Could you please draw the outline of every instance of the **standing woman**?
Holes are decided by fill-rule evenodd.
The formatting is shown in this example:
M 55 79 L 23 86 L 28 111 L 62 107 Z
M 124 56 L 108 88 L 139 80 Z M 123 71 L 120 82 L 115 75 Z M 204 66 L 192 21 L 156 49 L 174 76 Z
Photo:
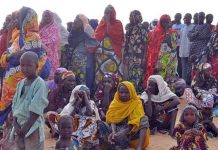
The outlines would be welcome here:
M 54 13 L 48 10 L 47 10 L 43 12 L 42 19 L 39 27 L 40 31 L 39 33 L 42 40 L 42 42 L 47 48 L 47 53 L 49 60 L 50 58 L 51 64 L 51 72 L 50 77 L 52 77 L 53 78 L 55 70 L 59 67 L 59 60 L 58 51 L 60 43 L 60 33 L 59 26 L 56 22 Z
M 138 92 L 142 92 L 143 88 L 143 81 L 145 70 L 146 62 L 146 58 L 147 38 L 147 33 L 145 29 L 146 28 L 143 28 L 141 12 L 137 10 L 135 10 L 130 13 L 130 23 L 127 24 L 126 29 L 126 39 L 125 44 L 124 55 L 125 63 L 127 64 L 128 68 L 128 79 L 133 83 L 136 88 L 137 93 Z
M 94 67 L 93 69 L 94 64 L 94 60 L 89 58 L 88 56 L 94 53 L 95 50 L 98 45 L 98 42 L 89 35 L 90 31 L 90 34 L 94 32 L 90 25 L 89 32 L 87 31 L 84 30 L 85 21 L 84 21 L 86 17 L 83 15 L 77 15 L 73 23 L 73 26 L 70 32 L 68 39 L 69 45 L 71 49 L 72 47 L 72 52 L 70 51 L 62 55 L 66 55 L 65 66 L 68 70 L 72 70 L 75 74 L 77 79 L 78 79 L 79 84 L 85 84 L 91 89 L 93 88 L 94 74 Z M 87 21 L 88 23 L 88 18 Z
M 13 98 L 16 91 L 16 87 L 19 81 L 21 81 L 24 77 L 24 76 L 21 71 L 20 62 L 20 58 L 22 54 L 28 51 L 32 51 L 36 53 L 38 55 L 39 59 L 39 66 L 37 72 L 38 75 L 45 79 L 47 78 L 50 72 L 50 65 L 46 55 L 44 53 L 42 46 L 41 40 L 39 34 L 39 29 L 36 12 L 32 9 L 27 7 L 23 7 L 20 11 L 19 15 L 20 33 L 14 41 L 13 43 L 1 57 L 0 62 L 1 66 L 7 69 L 6 70 L 6 71 L 3 82 L 2 96 L 0 102 L 0 124 L 2 124 L 6 118 L 8 116 L 6 115 L 11 109 L 11 102 Z
M 105 9 L 104 15 L 97 28 L 95 32 L 95 37 L 101 44 L 100 48 L 96 51 L 96 84 L 100 81 L 101 81 L 103 77 L 105 72 L 111 72 L 119 75 L 119 78 L 122 79 L 121 60 L 122 62 L 122 46 L 124 41 L 124 37 L 123 28 L 121 21 L 116 19 L 116 13 L 114 8 L 112 5 L 108 5 Z
M 212 67 L 213 76 L 217 78 L 218 80 L 218 68 L 217 70 L 218 66 L 218 23 L 217 23 L 215 32 L 212 35 L 209 41 L 208 46 L 209 50 L 208 57 L 208 61 L 211 63 Z
M 144 82 L 145 87 L 149 76 L 153 74 L 157 74 L 161 75 L 168 84 L 172 83 L 175 79 L 176 74 L 177 62 L 176 50 L 177 42 L 177 35 L 176 31 L 169 28 L 171 23 L 171 19 L 169 15 L 162 15 L 160 19 L 160 21 L 154 31 L 150 32 L 148 39 L 148 50 L 147 54 L 148 56 L 146 72 Z

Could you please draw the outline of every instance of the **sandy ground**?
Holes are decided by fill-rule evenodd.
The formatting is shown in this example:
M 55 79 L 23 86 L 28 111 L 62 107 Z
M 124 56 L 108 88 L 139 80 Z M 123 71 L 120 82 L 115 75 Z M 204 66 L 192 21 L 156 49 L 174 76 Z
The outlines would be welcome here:
M 150 139 L 150 143 L 147 149 L 148 150 L 169 150 L 169 148 L 176 144 L 176 141 L 168 135 L 166 134 L 162 134 L 156 133 L 155 135 L 151 135 Z M 49 131 L 47 127 L 46 128 L 46 135 L 45 150 L 50 150 L 54 149 L 55 144 L 55 140 L 50 137 Z M 209 150 L 218 150 L 218 138 L 209 138 L 208 142 L 207 143 L 209 146 Z M 179 118 L 180 117 L 181 111 L 186 104 L 186 102 L 185 100 L 181 100 L 180 108 L 177 117 L 177 123 Z M 214 121 L 217 126 L 218 126 L 218 118 L 214 118 Z

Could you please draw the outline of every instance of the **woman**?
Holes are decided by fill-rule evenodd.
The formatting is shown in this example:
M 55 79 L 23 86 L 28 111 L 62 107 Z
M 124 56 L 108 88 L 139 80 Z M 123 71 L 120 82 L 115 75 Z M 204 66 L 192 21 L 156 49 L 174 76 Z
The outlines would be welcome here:
M 0 114 L 1 122 L 2 124 L 6 116 L 5 115 L 5 111 L 9 112 L 10 111 L 11 103 L 13 97 L 16 91 L 16 87 L 19 81 L 23 79 L 24 77 L 20 69 L 20 59 L 21 55 L 27 51 L 31 51 L 36 52 L 39 58 L 39 66 L 37 72 L 43 79 L 46 79 L 50 73 L 50 64 L 47 58 L 47 57 L 42 49 L 42 45 L 40 37 L 38 33 L 39 33 L 39 29 L 36 12 L 32 9 L 27 7 L 23 7 L 20 11 L 19 18 L 21 31 L 19 35 L 15 40 L 11 46 L 11 47 L 7 49 L 7 53 L 5 53 L 2 55 L 0 64 L 4 67 L 6 68 L 6 73 L 4 77 L 2 95 L 0 103 Z
M 62 110 L 69 102 L 72 91 L 75 88 L 76 84 L 75 76 L 72 71 L 66 71 L 62 74 L 60 84 L 58 88 L 51 91 L 48 96 L 49 103 L 47 107 L 44 111 L 45 112 L 47 112 L 46 119 L 46 123 L 50 123 L 49 124 L 48 126 L 51 128 L 51 132 L 53 137 L 57 135 L 58 132 L 56 126 L 57 125 L 56 122 L 55 122 L 58 115 Z
M 58 25 L 55 19 L 55 17 L 54 13 L 48 10 L 47 10 L 43 12 L 42 19 L 39 27 L 40 29 L 39 33 L 43 43 L 47 48 L 47 53 L 49 60 L 50 58 L 51 64 L 51 71 L 50 78 L 53 79 L 55 70 L 60 66 L 59 61 L 59 57 L 58 52 L 60 44 L 60 30 Z
M 54 79 L 52 80 L 50 80 L 46 82 L 48 87 L 48 90 L 49 92 L 54 90 L 58 88 L 59 85 L 60 87 L 61 82 L 61 78 L 64 72 L 68 71 L 67 70 L 66 68 L 57 68 L 54 74 Z
M 99 111 L 101 119 L 105 121 L 106 113 L 108 109 L 110 104 L 113 99 L 119 83 L 119 79 L 117 75 L 112 73 L 105 73 L 105 74 L 102 81 L 101 80 L 97 86 L 97 88 L 95 94 L 95 100 L 97 104 Z
M 172 136 L 173 131 L 175 124 L 178 109 L 177 107 L 179 104 L 179 100 L 177 96 L 173 93 L 170 90 L 167 84 L 162 77 L 163 76 L 157 75 L 153 75 L 148 78 L 147 85 L 147 89 L 142 93 L 141 98 L 143 101 L 145 109 L 145 112 L 148 116 L 151 129 L 157 130 L 156 129 L 156 128 L 161 132 L 166 133 L 166 131 L 169 131 L 169 134 Z
M 198 70 L 197 69 L 197 65 L 200 63 L 202 63 L 206 62 L 205 57 L 202 57 L 202 54 L 206 47 L 208 43 L 211 36 L 211 32 L 210 25 L 205 23 L 204 22 L 205 18 L 205 14 L 204 12 L 200 12 L 198 15 L 198 23 L 193 29 L 193 30 L 188 33 L 188 37 L 191 43 L 190 48 L 190 58 L 192 62 L 194 71 Z
M 128 68 L 128 79 L 133 83 L 136 88 L 136 91 L 139 93 L 143 91 L 143 80 L 145 71 L 146 61 L 146 56 L 144 56 L 148 53 L 146 52 L 147 48 L 147 32 L 143 26 L 141 12 L 137 10 L 135 10 L 130 13 L 130 22 L 126 27 L 126 38 L 124 51 L 124 55 L 125 63 L 127 64 Z
M 144 86 L 146 87 L 147 80 L 149 76 L 153 74 L 157 74 L 161 75 L 168 84 L 170 84 L 175 81 L 176 74 L 177 60 L 176 53 L 177 39 L 177 35 L 176 31 L 169 28 L 171 23 L 171 19 L 169 15 L 162 15 L 160 19 L 160 21 L 157 26 L 153 31 L 149 33 L 148 42 L 147 62 L 146 75 L 145 73 Z
M 217 22 L 216 29 L 216 30 L 212 35 L 207 46 L 208 46 L 209 49 L 208 60 L 212 66 L 213 76 L 217 78 L 218 80 L 218 68 L 217 70 L 218 66 L 218 24 Z
M 138 96 L 132 83 L 127 81 L 122 81 L 119 85 L 116 93 L 114 97 L 114 99 L 110 105 L 108 111 L 106 115 L 106 120 L 107 124 L 109 124 L 111 128 L 111 131 L 108 138 L 108 142 L 116 149 L 122 148 L 120 149 L 133 148 L 143 150 L 148 146 L 149 142 L 149 125 L 147 116 L 145 116 L 141 100 Z
M 87 30 L 85 31 L 84 25 L 87 27 L 86 23 L 88 19 L 85 22 L 85 16 L 83 15 L 77 15 L 77 16 L 74 21 L 72 29 L 68 38 L 69 45 L 72 51 L 69 51 L 64 54 L 62 54 L 66 57 L 65 62 L 64 68 L 65 66 L 68 70 L 72 70 L 75 74 L 78 80 L 79 84 L 85 84 L 91 89 L 93 89 L 94 73 L 94 60 L 89 57 L 88 56 L 93 54 L 95 50 L 98 45 L 98 42 L 90 36 L 92 34 L 88 32 L 94 32 L 92 28 L 90 27 L 87 32 Z
M 196 97 L 196 98 L 201 99 L 206 95 L 210 96 L 212 94 L 217 95 L 218 93 L 218 83 L 216 79 L 212 75 L 212 66 L 208 63 L 204 63 L 199 66 L 197 73 L 192 82 L 192 88 L 194 93 Z
M 69 115 L 73 116 L 73 119 L 74 127 L 72 135 L 76 137 L 79 142 L 80 148 L 85 149 L 93 149 L 97 148 L 99 144 L 99 139 L 95 136 L 97 136 L 97 122 L 100 118 L 99 117 L 98 110 L 94 102 L 95 101 L 90 100 L 90 91 L 87 86 L 83 85 L 77 85 L 73 90 L 70 98 L 70 102 L 66 105 L 60 114 L 61 116 L 65 115 Z
M 105 72 L 111 72 L 119 75 L 120 81 L 122 78 L 122 70 L 121 66 L 122 56 L 122 47 L 124 40 L 124 36 L 122 23 L 118 20 L 116 18 L 116 13 L 114 7 L 110 5 L 108 5 L 105 9 L 104 15 L 97 28 L 95 32 L 95 37 L 101 44 L 100 48 L 97 49 L 96 54 L 96 84 L 98 84 L 100 80 L 101 81 L 103 77 Z

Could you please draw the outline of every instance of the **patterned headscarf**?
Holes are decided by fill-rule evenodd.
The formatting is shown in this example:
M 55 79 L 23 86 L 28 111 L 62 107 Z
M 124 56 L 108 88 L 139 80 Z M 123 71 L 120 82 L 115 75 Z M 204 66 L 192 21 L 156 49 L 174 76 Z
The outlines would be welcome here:
M 143 20 L 142 17 L 141 12 L 137 10 L 133 10 L 130 14 L 132 17 L 133 15 L 133 18 L 136 24 L 141 24 Z
M 70 76 L 74 76 L 75 78 L 75 74 L 71 71 L 65 71 L 62 75 L 61 79 L 64 80 L 68 77 Z
M 41 48 L 41 42 L 40 37 L 38 33 L 39 31 L 38 18 L 37 14 L 33 9 L 25 7 L 21 8 L 23 9 L 27 9 L 26 13 L 26 17 L 25 15 L 24 18 L 21 28 L 21 31 L 24 36 L 24 48 L 27 50 L 34 48 Z

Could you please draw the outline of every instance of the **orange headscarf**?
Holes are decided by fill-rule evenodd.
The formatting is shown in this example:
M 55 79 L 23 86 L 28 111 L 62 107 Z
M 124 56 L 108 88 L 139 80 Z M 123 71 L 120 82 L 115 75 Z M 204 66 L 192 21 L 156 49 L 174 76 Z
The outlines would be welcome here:
M 124 85 L 127 87 L 130 94 L 130 100 L 126 102 L 122 102 L 119 98 L 119 94 L 118 91 L 116 92 L 113 100 L 110 105 L 106 115 L 106 121 L 108 124 L 113 123 L 119 123 L 125 119 L 128 118 L 128 125 L 132 125 L 133 127 L 131 131 L 132 132 L 134 132 L 138 130 L 140 125 L 140 119 L 145 115 L 141 100 L 137 94 L 133 84 L 132 83 L 127 81 L 124 81 L 120 83 L 118 87 L 122 86 L 120 85 Z
M 108 7 L 111 7 L 112 9 L 110 21 L 109 30 L 107 34 L 110 36 L 112 44 L 112 48 L 114 49 L 116 55 L 121 59 L 122 57 L 122 45 L 124 41 L 124 36 L 123 27 L 121 21 L 116 19 L 116 12 L 113 6 L 109 5 Z M 104 17 L 103 17 L 98 26 L 95 32 L 95 37 L 98 41 L 102 41 L 104 38 L 106 33 L 107 25 L 107 24 Z

